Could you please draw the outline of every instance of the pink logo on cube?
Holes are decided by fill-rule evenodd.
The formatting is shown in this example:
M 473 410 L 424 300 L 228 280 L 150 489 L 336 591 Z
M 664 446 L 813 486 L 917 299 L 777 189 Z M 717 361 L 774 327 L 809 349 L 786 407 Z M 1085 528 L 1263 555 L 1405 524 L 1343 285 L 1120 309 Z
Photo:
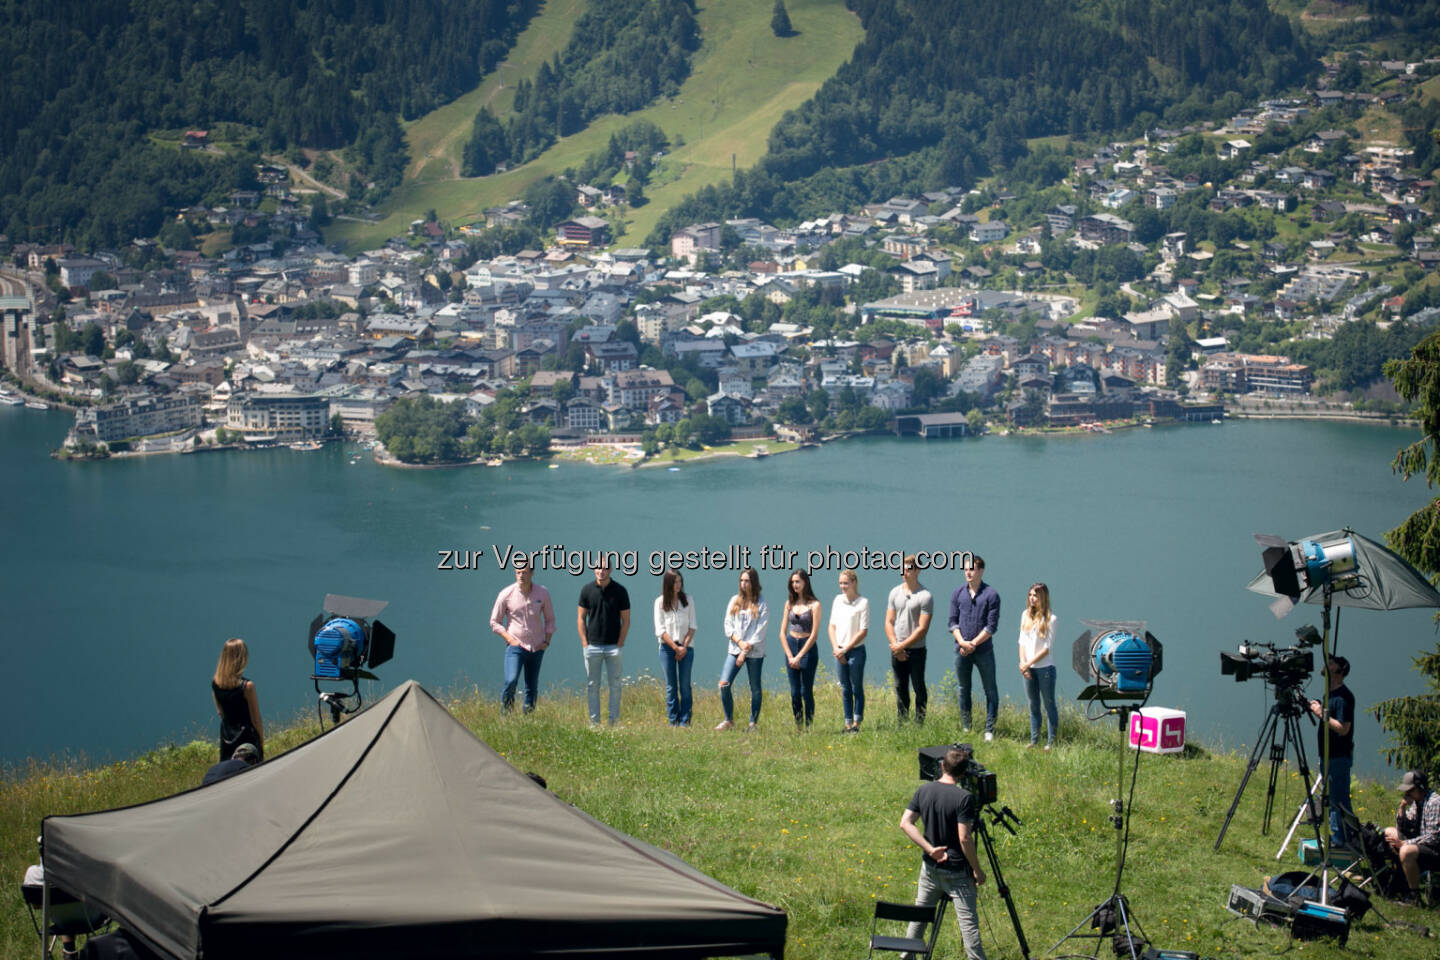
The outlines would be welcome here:
M 1177 753 L 1182 751 L 1185 743 L 1185 731 L 1186 715 L 1184 711 L 1167 708 L 1147 707 L 1132 713 L 1130 721 L 1129 740 L 1131 746 L 1150 753 Z

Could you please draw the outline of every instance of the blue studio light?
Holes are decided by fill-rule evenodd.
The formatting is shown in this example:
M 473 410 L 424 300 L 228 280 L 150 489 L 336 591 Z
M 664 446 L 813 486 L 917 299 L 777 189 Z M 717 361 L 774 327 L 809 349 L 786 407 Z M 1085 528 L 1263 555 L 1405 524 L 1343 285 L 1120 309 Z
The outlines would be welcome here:
M 363 663 L 365 658 L 366 638 L 364 630 L 355 620 L 338 617 L 328 621 L 315 635 L 313 640 L 315 676 L 326 679 L 339 679 Z
M 1144 694 L 1150 682 L 1153 659 L 1152 649 L 1144 640 L 1128 632 L 1116 630 L 1105 634 L 1096 640 L 1092 648 L 1092 655 L 1095 674 L 1118 692 L 1129 694 Z

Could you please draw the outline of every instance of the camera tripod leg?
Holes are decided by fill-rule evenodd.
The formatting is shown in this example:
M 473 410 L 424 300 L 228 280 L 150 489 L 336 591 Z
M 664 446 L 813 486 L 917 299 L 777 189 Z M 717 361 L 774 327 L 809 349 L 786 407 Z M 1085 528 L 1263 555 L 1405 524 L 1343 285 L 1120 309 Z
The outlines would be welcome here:
M 1014 928 L 1022 957 L 1026 960 L 1030 960 L 1030 951 L 1010 890 L 1004 879 L 999 860 L 993 849 L 993 839 L 983 818 L 984 810 L 977 819 L 977 831 L 994 879 L 997 891 L 1002 897 Z
M 1218 851 L 1250 779 L 1259 764 L 1261 752 L 1267 744 L 1273 741 L 1275 726 L 1278 716 L 1278 710 L 1273 706 L 1262 724 L 1244 774 L 1234 797 L 1226 813 L 1220 830 L 1212 849 Z

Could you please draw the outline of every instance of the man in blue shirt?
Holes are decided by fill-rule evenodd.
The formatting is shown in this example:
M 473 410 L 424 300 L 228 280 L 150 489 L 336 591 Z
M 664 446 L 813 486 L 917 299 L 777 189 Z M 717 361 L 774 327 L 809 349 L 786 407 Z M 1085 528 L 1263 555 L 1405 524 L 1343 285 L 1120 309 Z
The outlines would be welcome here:
M 964 729 L 969 731 L 972 721 L 972 668 L 978 667 L 986 701 L 986 719 L 984 740 L 993 741 L 999 703 L 994 650 L 992 640 L 998 626 L 1000 600 L 995 590 L 983 581 L 985 566 L 983 558 L 974 554 L 965 571 L 966 583 L 955 591 L 951 598 L 948 625 L 956 644 L 955 668 L 959 686 L 959 706 Z

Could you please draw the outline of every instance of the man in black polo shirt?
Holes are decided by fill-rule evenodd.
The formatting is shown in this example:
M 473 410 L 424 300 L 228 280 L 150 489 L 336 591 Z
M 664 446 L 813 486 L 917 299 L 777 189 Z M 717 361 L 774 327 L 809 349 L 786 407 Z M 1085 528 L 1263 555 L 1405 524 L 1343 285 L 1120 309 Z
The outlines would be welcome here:
M 973 831 L 976 821 L 977 809 L 973 796 L 956 782 L 967 757 L 960 749 L 950 749 L 942 758 L 940 778 L 919 787 L 901 818 L 900 828 L 923 851 L 915 905 L 932 906 L 947 894 L 953 901 L 965 951 L 969 960 L 987 960 L 981 942 L 976 910 L 977 886 L 984 882 L 985 876 L 979 865 Z M 908 936 L 918 936 L 920 924 L 912 924 Z
M 591 727 L 599 726 L 600 717 L 600 680 L 602 668 L 606 672 L 609 686 L 608 722 L 611 726 L 618 722 L 620 710 L 622 661 L 621 654 L 630 623 L 630 603 L 626 589 L 611 578 L 610 562 L 603 552 L 594 570 L 595 581 L 581 588 L 577 613 L 577 627 L 582 645 L 587 681 L 587 698 Z

